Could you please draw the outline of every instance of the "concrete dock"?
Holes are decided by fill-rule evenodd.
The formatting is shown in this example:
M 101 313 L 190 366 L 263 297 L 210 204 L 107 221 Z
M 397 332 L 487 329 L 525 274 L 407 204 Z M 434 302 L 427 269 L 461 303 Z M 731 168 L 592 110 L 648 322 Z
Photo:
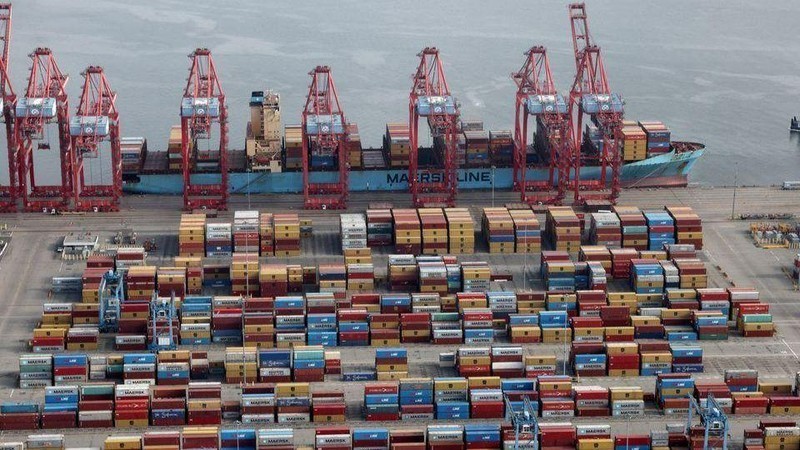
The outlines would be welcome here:
M 619 204 L 637 206 L 644 209 L 675 205 L 691 206 L 703 219 L 705 246 L 701 257 L 707 261 L 710 287 L 753 287 L 760 291 L 762 301 L 769 303 L 778 331 L 774 338 L 744 338 L 732 335 L 728 341 L 698 341 L 704 350 L 705 372 L 695 378 L 721 380 L 725 369 L 756 369 L 762 379 L 793 380 L 800 367 L 800 295 L 785 272 L 798 250 L 758 248 L 749 235 L 749 221 L 730 220 L 731 213 L 792 213 L 800 217 L 800 193 L 773 188 L 738 188 L 734 202 L 733 188 L 685 188 L 676 189 L 624 191 Z M 49 301 L 79 301 L 79 295 L 50 294 L 51 277 L 56 276 L 79 276 L 86 265 L 82 260 L 63 260 L 55 251 L 66 232 L 89 232 L 99 234 L 101 242 L 109 243 L 118 231 L 136 231 L 140 242 L 151 238 L 159 248 L 148 257 L 148 264 L 168 265 L 177 251 L 177 231 L 182 199 L 178 197 L 136 197 L 126 196 L 121 213 L 53 216 L 30 214 L 11 214 L 0 216 L 0 223 L 6 223 L 14 235 L 10 250 L 0 262 L 0 335 L 4 338 L 0 348 L 0 402 L 43 398 L 43 392 L 17 389 L 18 355 L 27 351 L 27 343 L 42 312 L 42 304 Z M 301 211 L 302 199 L 297 195 L 266 196 L 232 197 L 229 212 L 220 213 L 220 219 L 232 218 L 234 210 L 253 209 L 278 212 L 299 211 L 302 218 L 312 218 L 314 225 L 313 238 L 303 240 L 303 256 L 296 258 L 270 258 L 261 260 L 286 261 L 307 265 L 341 260 L 337 211 Z M 515 280 L 497 284 L 498 290 L 540 286 L 538 254 L 490 255 L 480 237 L 476 239 L 476 253 L 458 259 L 488 261 L 493 268 L 511 272 Z M 348 403 L 348 426 L 421 427 L 426 423 L 389 422 L 385 423 L 364 422 L 362 411 L 363 383 L 344 383 L 329 375 L 325 389 L 343 389 Z M 645 433 L 652 429 L 664 430 L 664 424 L 685 422 L 686 418 L 665 416 L 655 410 L 648 410 L 645 416 L 627 421 L 608 418 L 574 418 L 573 423 L 612 423 L 614 433 Z M 408 344 L 411 376 L 454 376 L 453 370 L 438 368 L 438 354 L 460 346 Z M 518 202 L 519 194 L 506 192 L 461 192 L 458 200 L 459 206 L 469 207 L 479 230 L 481 207 Z M 141 433 L 143 429 L 63 430 L 69 447 L 101 447 L 106 436 Z M 349 212 L 363 212 L 370 203 L 390 203 L 396 207 L 410 207 L 410 196 L 406 193 L 352 193 Z M 367 347 L 339 347 L 344 371 L 371 366 L 375 349 Z M 579 384 L 609 386 L 638 385 L 652 392 L 656 377 L 624 378 L 603 377 L 578 380 Z M 742 429 L 755 427 L 760 417 L 733 415 L 731 432 L 734 448 L 742 447 Z M 525 344 L 525 354 L 557 354 L 561 365 L 565 348 L 560 345 Z M 295 427 L 297 445 L 311 445 L 313 441 L 313 424 Z M 387 256 L 393 248 L 373 249 L 376 272 L 385 273 Z M 22 440 L 30 432 L 6 433 L 0 439 L 5 442 Z M 207 347 L 212 357 L 221 355 L 225 347 L 214 345 Z M 236 398 L 239 389 L 229 385 L 224 398 Z M 103 352 L 112 353 L 110 345 L 106 341 Z

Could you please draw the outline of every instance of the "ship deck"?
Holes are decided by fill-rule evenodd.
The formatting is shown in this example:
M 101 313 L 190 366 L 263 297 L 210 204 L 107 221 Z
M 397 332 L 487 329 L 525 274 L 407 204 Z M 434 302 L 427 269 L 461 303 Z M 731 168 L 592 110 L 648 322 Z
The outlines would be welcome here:
M 624 191 L 620 203 L 644 208 L 678 204 L 691 206 L 703 219 L 706 250 L 702 253 L 708 262 L 711 286 L 752 286 L 760 290 L 762 300 L 770 303 L 778 331 L 775 338 L 732 338 L 728 341 L 702 341 L 706 371 L 696 377 L 721 379 L 725 369 L 758 369 L 762 378 L 792 379 L 800 366 L 800 304 L 797 293 L 783 270 L 790 266 L 794 251 L 783 249 L 768 250 L 756 248 L 749 239 L 747 221 L 729 221 L 734 190 L 726 187 Z M 10 251 L 0 262 L 0 292 L 4 293 L 0 308 L 0 333 L 4 338 L 0 348 L 0 398 L 4 401 L 41 400 L 42 391 L 17 390 L 17 356 L 22 353 L 41 312 L 43 302 L 65 300 L 58 294 L 47 300 L 51 276 L 80 275 L 85 264 L 79 261 L 62 261 L 54 252 L 66 231 L 96 232 L 107 243 L 119 230 L 136 231 L 140 240 L 155 239 L 159 249 L 147 259 L 154 264 L 167 263 L 177 250 L 177 230 L 181 197 L 125 196 L 123 200 L 123 212 L 80 216 L 57 216 L 22 214 L 5 215 L 2 219 L 14 233 Z M 290 259 L 301 264 L 339 260 L 338 211 L 306 211 L 300 216 L 314 220 L 314 236 L 303 241 L 303 256 Z M 736 194 L 736 211 L 752 213 L 790 212 L 800 216 L 797 192 L 768 188 L 739 188 Z M 652 429 L 663 429 L 665 423 L 685 422 L 685 417 L 660 415 L 657 411 L 647 411 L 646 416 L 629 420 L 608 418 L 574 418 L 574 424 L 611 423 L 614 433 L 645 433 Z M 486 260 L 497 270 L 508 270 L 515 280 L 495 287 L 521 288 L 524 266 L 527 261 L 531 273 L 538 273 L 539 255 L 489 255 L 479 244 L 475 254 L 462 259 Z M 250 208 L 273 211 L 297 211 L 302 203 L 300 195 L 232 196 L 229 212 L 221 213 L 219 217 L 230 218 L 233 210 Z M 458 346 L 408 345 L 413 376 L 438 376 L 451 374 L 438 368 L 438 354 Z M 422 423 L 363 423 L 360 407 L 364 384 L 330 381 L 324 387 L 344 390 L 348 403 L 348 426 L 418 426 Z M 125 435 L 146 431 L 141 429 L 99 430 L 62 430 L 70 447 L 101 447 L 108 434 Z M 349 210 L 361 212 L 372 202 L 389 202 L 400 208 L 411 205 L 408 193 L 352 193 Z M 368 347 L 340 348 L 344 370 L 369 366 L 375 350 Z M 624 378 L 602 378 L 580 379 L 580 385 L 640 385 L 652 391 L 656 377 Z M 492 205 L 492 197 L 485 192 L 464 192 L 459 194 L 459 204 L 470 208 L 475 220 L 480 207 Z M 735 447 L 740 447 L 743 429 L 757 424 L 757 417 L 733 415 L 731 435 Z M 295 425 L 297 442 L 306 445 L 312 441 L 314 424 Z M 526 347 L 526 352 L 564 354 L 561 345 L 534 344 Z M 516 193 L 498 192 L 493 200 L 496 205 L 519 201 Z M 384 271 L 388 249 L 377 252 L 375 263 L 377 270 Z M 30 432 L 4 432 L 3 441 L 16 441 Z M 227 386 L 223 397 L 230 398 L 236 394 L 237 388 Z M 210 355 L 220 355 L 224 347 L 212 345 Z M 538 276 L 531 275 L 530 283 L 538 283 Z

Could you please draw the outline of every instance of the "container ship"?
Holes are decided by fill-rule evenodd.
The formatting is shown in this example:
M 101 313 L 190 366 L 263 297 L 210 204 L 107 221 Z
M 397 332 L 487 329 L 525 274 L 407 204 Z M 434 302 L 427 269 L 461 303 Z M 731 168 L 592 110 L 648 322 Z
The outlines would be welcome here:
M 229 189 L 232 194 L 303 193 L 302 158 L 302 130 L 300 125 L 282 125 L 280 95 L 269 91 L 254 91 L 250 100 L 250 119 L 247 124 L 245 149 L 229 150 Z M 623 143 L 621 181 L 623 187 L 678 187 L 687 185 L 689 175 L 695 163 L 704 152 L 704 145 L 699 143 L 672 141 L 670 131 L 662 122 L 625 121 L 622 131 Z M 349 122 L 346 126 L 346 146 L 350 191 L 408 191 L 409 129 L 407 123 L 388 123 L 381 147 L 363 147 L 357 124 Z M 482 122 L 477 120 L 462 120 L 459 124 L 457 159 L 459 189 L 473 190 L 488 189 L 511 189 L 513 182 L 513 132 L 505 130 L 485 130 Z M 167 150 L 149 151 L 146 138 L 126 138 L 122 139 L 123 191 L 136 194 L 181 195 L 183 188 L 180 125 L 171 129 Z M 195 150 L 192 160 L 194 164 L 192 179 L 197 184 L 211 184 L 218 178 L 217 154 Z M 527 151 L 528 163 L 543 168 L 527 170 L 527 178 L 534 181 L 548 180 L 549 153 L 545 139 L 536 139 Z M 319 182 L 335 182 L 338 172 L 335 156 L 311 153 L 312 176 Z M 583 147 L 590 153 L 600 151 L 602 140 L 595 125 L 590 124 L 585 127 Z M 419 159 L 434 165 L 444 145 L 434 139 L 433 146 L 419 149 Z M 582 166 L 581 179 L 600 179 L 600 166 Z

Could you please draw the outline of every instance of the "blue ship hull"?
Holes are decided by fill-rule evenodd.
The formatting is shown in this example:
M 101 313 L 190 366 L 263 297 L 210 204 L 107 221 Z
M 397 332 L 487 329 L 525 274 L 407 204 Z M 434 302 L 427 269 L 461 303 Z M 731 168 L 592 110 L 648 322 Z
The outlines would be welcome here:
M 688 176 L 697 160 L 704 153 L 703 148 L 679 153 L 672 152 L 624 165 L 621 174 L 622 185 L 626 187 L 650 187 L 685 186 L 688 181 Z M 233 172 L 228 175 L 231 194 L 244 194 L 248 192 L 254 194 L 281 193 L 298 193 L 303 191 L 301 172 L 268 173 L 264 172 Z M 349 183 L 351 191 L 408 191 L 408 174 L 406 170 L 364 170 L 350 172 Z M 492 177 L 495 189 L 511 189 L 513 180 L 512 167 L 494 168 L 481 168 L 459 169 L 458 178 L 459 189 L 468 190 L 492 189 Z M 123 187 L 126 193 L 156 195 L 182 195 L 182 176 L 178 174 L 140 174 L 138 182 L 126 182 Z M 195 184 L 208 184 L 218 182 L 219 175 L 209 174 L 194 174 L 192 179 Z M 338 174 L 329 172 L 312 173 L 313 182 L 334 182 Z M 581 179 L 599 179 L 601 170 L 597 167 L 585 167 L 581 169 Z M 549 176 L 547 170 L 529 170 L 529 180 L 546 180 Z

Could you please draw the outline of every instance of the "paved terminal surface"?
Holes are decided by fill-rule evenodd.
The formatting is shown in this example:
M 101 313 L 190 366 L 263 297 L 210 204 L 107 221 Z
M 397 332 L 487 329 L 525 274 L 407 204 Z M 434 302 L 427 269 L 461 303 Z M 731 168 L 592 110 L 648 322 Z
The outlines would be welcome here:
M 729 221 L 733 207 L 736 213 L 793 213 L 800 216 L 800 193 L 770 188 L 739 188 L 733 205 L 733 188 L 686 188 L 678 189 L 625 191 L 619 203 L 647 209 L 673 205 L 691 205 L 704 219 L 705 249 L 702 255 L 708 262 L 711 287 L 752 286 L 760 290 L 762 300 L 769 302 L 779 331 L 774 338 L 751 338 L 731 337 L 728 341 L 698 342 L 704 348 L 705 372 L 696 377 L 720 379 L 725 369 L 758 369 L 761 378 L 772 378 L 789 381 L 800 368 L 800 296 L 785 272 L 797 251 L 782 249 L 767 250 L 756 247 L 749 237 L 747 221 Z M 78 276 L 86 265 L 81 261 L 64 261 L 55 252 L 65 232 L 93 232 L 107 244 L 118 231 L 137 231 L 140 241 L 153 238 L 159 249 L 147 258 L 150 264 L 167 265 L 177 252 L 177 227 L 181 203 L 180 197 L 128 197 L 124 199 L 123 213 L 57 216 L 22 214 L 0 216 L 0 223 L 7 223 L 14 234 L 9 253 L 0 262 L 0 337 L 0 401 L 42 399 L 43 392 L 17 389 L 18 355 L 27 351 L 27 343 L 40 316 L 43 303 L 49 301 L 79 301 L 78 294 L 49 294 L 51 276 Z M 338 233 L 338 211 L 305 211 L 300 216 L 314 220 L 314 237 L 303 242 L 303 255 L 298 258 L 269 258 L 308 264 L 341 260 Z M 510 271 L 515 281 L 500 283 L 495 288 L 540 287 L 538 255 L 490 255 L 479 236 L 475 255 L 462 256 L 461 260 L 486 260 L 497 270 Z M 648 410 L 646 416 L 629 420 L 605 418 L 572 418 L 573 423 L 612 423 L 614 433 L 646 433 L 653 429 L 664 429 L 664 424 L 684 422 L 686 417 L 665 417 L 655 410 Z M 409 345 L 410 376 L 453 376 L 453 369 L 438 368 L 438 354 L 459 346 Z M 344 383 L 331 375 L 323 387 L 344 390 L 348 404 L 348 426 L 420 427 L 426 423 L 365 423 L 361 411 L 363 383 Z M 299 210 L 303 200 L 297 195 L 237 197 L 232 198 L 230 210 L 250 208 L 273 211 Z M 479 228 L 481 207 L 516 202 L 519 195 L 505 192 L 476 192 L 464 192 L 459 195 L 459 206 L 469 206 Z M 97 430 L 63 430 L 69 447 L 101 447 L 105 436 L 140 433 L 142 429 L 101 429 Z M 404 193 L 352 193 L 350 211 L 363 212 L 370 203 L 388 202 L 397 207 L 409 207 L 409 195 Z M 340 348 L 344 371 L 370 367 L 374 358 L 374 349 L 368 348 Z M 654 377 L 616 378 L 578 379 L 581 385 L 639 385 L 650 391 L 654 388 Z M 732 439 L 735 447 L 742 447 L 742 429 L 756 425 L 758 416 L 732 416 Z M 525 354 L 557 354 L 561 365 L 566 348 L 561 345 L 525 344 Z M 295 425 L 297 445 L 313 445 L 313 424 Z M 385 273 L 386 256 L 392 249 L 375 249 L 376 272 Z M 3 433 L 2 442 L 19 440 L 29 433 Z M 212 356 L 222 356 L 223 346 L 207 346 Z M 236 398 L 238 388 L 226 387 L 225 398 Z M 102 343 L 104 353 L 112 352 L 110 338 Z M 232 218 L 231 211 L 219 215 L 222 220 Z

